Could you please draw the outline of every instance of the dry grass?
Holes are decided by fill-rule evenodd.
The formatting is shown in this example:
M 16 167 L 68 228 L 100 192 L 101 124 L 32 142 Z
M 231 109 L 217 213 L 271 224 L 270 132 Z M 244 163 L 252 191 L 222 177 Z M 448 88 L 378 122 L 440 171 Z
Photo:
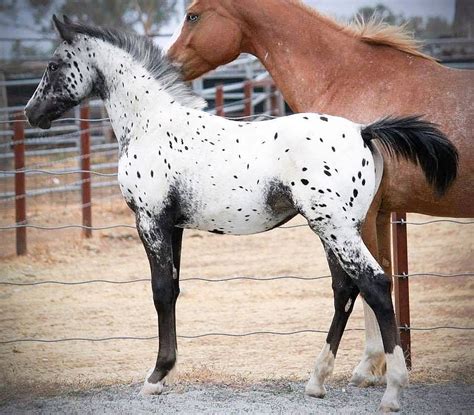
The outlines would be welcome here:
M 0 327 L 2 339 L 27 337 L 54 338 L 73 336 L 98 337 L 124 335 L 155 335 L 156 319 L 148 283 L 116 286 L 100 284 L 77 286 L 0 287 Z M 178 306 L 178 334 L 195 334 L 213 331 L 239 333 L 257 330 L 287 331 L 308 328 L 328 329 L 332 315 L 332 294 L 329 280 L 311 281 L 284 280 L 268 282 L 239 281 L 224 283 L 185 282 Z M 156 340 L 146 341 L 72 342 L 51 344 L 21 343 L 0 346 L 0 393 L 4 398 L 22 392 L 45 393 L 140 381 L 156 357 Z M 95 278 L 125 280 L 148 276 L 148 265 L 143 248 L 132 230 L 97 231 L 91 240 L 82 239 L 78 230 L 49 232 L 29 230 L 29 255 L 19 258 L 13 256 L 14 234 L 8 232 L 0 242 L 2 279 L 25 281 L 52 279 L 71 281 Z M 241 338 L 214 337 L 179 341 L 179 382 L 221 382 L 239 385 L 278 379 L 306 379 L 324 342 L 323 334 L 302 334 L 284 337 L 263 335 Z M 323 251 L 318 239 L 306 228 L 275 231 L 248 237 L 221 236 L 191 231 L 186 233 L 181 277 L 204 276 L 208 277 L 289 275 L 312 276 L 328 274 Z M 442 382 L 455 379 L 472 383 L 474 379 L 473 331 L 443 331 L 413 332 L 413 362 L 412 381 Z M 474 282 L 472 278 L 441 279 L 421 277 L 411 281 L 412 325 L 416 327 L 443 325 L 472 326 Z M 474 243 L 471 226 L 439 224 L 409 228 L 410 271 L 458 272 L 474 270 L 472 255 Z M 347 332 L 344 336 L 336 364 L 334 379 L 341 382 L 347 380 L 362 351 L 363 332 Z M 94 224 L 133 223 L 133 219 L 121 200 L 94 207 Z M 56 211 L 49 206 L 47 214 L 38 212 L 42 223 L 79 223 L 78 210 Z M 362 307 L 358 301 L 349 327 L 363 327 Z M 422 220 L 423 216 L 413 215 L 409 219 Z M 4 212 L 3 221 L 9 220 Z

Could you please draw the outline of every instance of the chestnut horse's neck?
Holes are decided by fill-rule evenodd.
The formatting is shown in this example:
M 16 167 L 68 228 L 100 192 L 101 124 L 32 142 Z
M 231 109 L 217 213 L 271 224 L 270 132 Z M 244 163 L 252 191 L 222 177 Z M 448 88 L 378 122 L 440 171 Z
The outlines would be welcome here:
M 360 92 L 366 84 L 377 85 L 376 72 L 380 71 L 381 79 L 387 79 L 388 71 L 393 75 L 392 80 L 410 63 L 412 72 L 416 65 L 411 65 L 415 60 L 424 65 L 437 66 L 428 60 L 410 55 L 391 47 L 370 45 L 343 30 L 334 23 L 294 1 L 272 0 L 259 0 L 259 7 L 251 7 L 248 0 L 240 0 L 235 6 L 240 18 L 243 22 L 244 38 L 242 50 L 257 56 L 271 74 L 289 105 L 294 111 L 305 111 L 309 109 L 342 114 L 347 111 L 332 104 L 335 97 L 343 97 L 346 90 Z M 387 65 L 387 70 L 379 71 L 382 65 Z

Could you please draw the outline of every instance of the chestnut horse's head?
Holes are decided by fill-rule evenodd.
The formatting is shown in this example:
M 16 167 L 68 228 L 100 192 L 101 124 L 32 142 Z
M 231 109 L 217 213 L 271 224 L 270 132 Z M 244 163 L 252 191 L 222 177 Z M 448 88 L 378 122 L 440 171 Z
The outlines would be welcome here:
M 186 80 L 191 80 L 219 66 L 232 61 L 237 58 L 241 51 L 243 32 L 238 20 L 234 16 L 233 0 L 194 0 L 188 8 L 183 24 L 178 30 L 177 38 L 168 51 L 168 57 L 175 63 L 181 66 L 183 75 Z

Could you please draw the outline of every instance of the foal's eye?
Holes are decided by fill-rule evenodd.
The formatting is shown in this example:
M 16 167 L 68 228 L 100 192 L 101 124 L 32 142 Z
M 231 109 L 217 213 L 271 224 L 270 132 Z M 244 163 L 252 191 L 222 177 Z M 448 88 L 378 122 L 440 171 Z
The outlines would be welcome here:
M 186 17 L 186 20 L 189 22 L 195 22 L 199 19 L 199 15 L 192 13 L 188 13 Z
M 53 72 L 57 70 L 58 68 L 58 64 L 57 64 L 53 62 L 51 62 L 50 64 L 49 62 L 48 69 Z

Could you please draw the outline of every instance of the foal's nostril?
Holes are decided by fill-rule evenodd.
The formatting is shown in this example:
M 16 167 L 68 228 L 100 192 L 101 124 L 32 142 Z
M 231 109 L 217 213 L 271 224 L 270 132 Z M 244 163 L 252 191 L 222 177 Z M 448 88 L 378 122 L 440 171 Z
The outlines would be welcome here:
M 32 127 L 37 127 L 41 121 L 42 117 L 41 111 L 39 111 L 38 105 L 35 105 L 27 104 L 24 111 L 27 119 L 29 123 Z
M 31 126 L 35 126 L 36 125 L 38 120 L 34 118 L 34 113 L 33 109 L 31 105 L 27 105 L 25 108 L 24 112 L 27 119 Z
M 27 119 L 30 123 L 31 124 L 32 124 L 31 119 L 32 118 L 32 114 L 31 107 L 27 105 L 24 110 L 24 113 Z

